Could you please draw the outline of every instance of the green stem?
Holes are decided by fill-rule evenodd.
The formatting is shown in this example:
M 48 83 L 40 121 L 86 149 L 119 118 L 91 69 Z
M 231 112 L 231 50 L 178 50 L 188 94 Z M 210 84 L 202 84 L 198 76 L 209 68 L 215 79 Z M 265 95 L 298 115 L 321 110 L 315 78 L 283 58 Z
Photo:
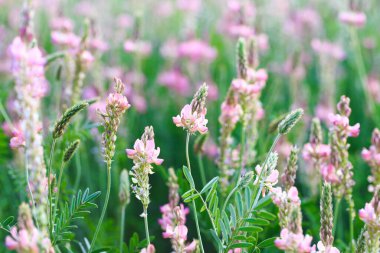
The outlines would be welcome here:
M 150 245 L 149 227 L 148 226 L 148 219 L 147 206 L 144 206 L 144 220 L 145 230 L 146 238 L 148 246 Z
M 80 159 L 79 153 L 78 151 L 75 157 L 75 165 L 77 172 L 74 185 L 74 189 L 77 190 L 79 188 L 80 178 L 81 180 L 82 169 Z
M 201 178 L 202 182 L 202 186 L 206 185 L 206 178 L 205 174 L 203 161 L 201 153 L 200 155 L 199 153 L 197 157 L 198 159 L 198 163 L 200 171 Z
M 339 214 L 341 199 L 336 199 L 334 214 L 333 228 L 333 232 L 332 235 L 335 236 L 335 234 L 337 223 L 338 218 Z
M 365 67 L 363 57 L 361 52 L 360 43 L 358 38 L 357 31 L 355 28 L 350 28 L 350 33 L 354 51 L 355 53 L 355 61 L 359 76 L 362 87 L 366 100 L 368 103 L 368 107 L 370 114 L 374 108 L 374 102 L 368 91 L 367 87 L 367 80 Z
M 48 187 L 48 191 L 49 209 L 49 229 L 51 235 L 53 231 L 53 226 L 52 207 L 52 193 L 51 176 L 51 172 L 53 160 L 53 156 L 56 142 L 56 139 L 54 138 L 51 145 L 50 156 L 49 161 L 49 165 L 47 169 Z
M 238 171 L 238 182 L 239 182 L 241 177 L 240 176 L 242 171 L 244 167 L 244 161 L 246 145 L 245 141 L 246 129 L 245 122 L 242 123 L 241 134 L 241 142 L 240 161 L 241 165 L 239 170 Z
M 28 161 L 27 156 L 25 151 L 24 157 L 25 155 L 25 169 L 26 177 L 26 181 L 30 195 L 30 196 L 32 203 L 32 211 L 34 211 L 36 206 L 36 205 L 33 194 L 30 184 L 29 180 L 29 176 Z M 38 219 L 36 219 L 36 225 L 39 230 L 39 226 Z
M 195 202 L 196 201 L 192 200 L 193 210 L 196 226 L 198 238 L 199 240 L 201 251 L 203 253 L 204 253 L 204 250 L 201 236 L 198 219 L 197 215 L 197 211 Z M 191 174 L 191 169 L 189 155 L 189 147 L 190 133 L 187 133 L 186 142 L 186 155 L 187 165 L 190 172 Z
M 60 193 L 60 188 L 62 180 L 62 176 L 65 163 L 63 162 L 62 161 L 59 173 L 58 181 L 57 186 L 57 193 L 55 199 L 55 203 L 53 209 L 54 209 L 53 216 L 53 222 L 54 220 L 55 215 L 56 217 L 56 212 L 58 208 L 57 209 Z M 54 223 L 52 223 L 53 228 L 54 227 Z
M 225 211 L 227 205 L 230 199 L 236 191 L 238 189 L 239 185 L 238 183 L 230 192 L 227 197 L 223 206 L 221 213 L 223 214 L 223 211 Z
M 14 126 L 11 120 L 4 107 L 1 100 L 0 101 L 0 112 L 4 118 L 5 120 L 9 125 L 9 127 L 10 125 L 13 130 L 14 128 Z
M 120 240 L 120 244 L 119 249 L 120 247 L 120 253 L 124 252 L 123 251 L 124 234 L 125 228 L 124 230 L 125 222 L 125 213 L 126 205 L 124 204 L 122 205 L 121 214 L 121 225 Z
M 91 253 L 92 249 L 93 249 L 99 232 L 104 218 L 109 200 L 111 187 L 111 162 L 108 162 L 107 165 L 107 189 L 106 196 L 102 211 L 94 236 L 90 246 L 89 253 Z
M 351 205 L 349 202 L 350 208 L 349 207 L 350 217 L 350 221 L 349 225 L 350 233 L 350 240 L 351 252 L 355 252 L 356 248 L 355 246 L 354 233 L 354 220 L 355 216 L 354 215 L 355 211 L 353 210 L 352 209 Z

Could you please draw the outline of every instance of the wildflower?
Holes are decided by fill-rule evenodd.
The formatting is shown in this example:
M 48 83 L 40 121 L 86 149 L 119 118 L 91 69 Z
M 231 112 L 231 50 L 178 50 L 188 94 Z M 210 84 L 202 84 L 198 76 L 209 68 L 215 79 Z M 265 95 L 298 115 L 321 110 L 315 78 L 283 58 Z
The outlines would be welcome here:
M 158 221 L 164 231 L 162 237 L 171 239 L 171 241 L 173 252 L 180 253 L 185 252 L 189 253 L 195 251 L 197 247 L 197 242 L 198 241 L 194 240 L 190 243 L 186 243 L 188 230 L 185 224 L 186 222 L 186 217 L 189 212 L 189 208 L 185 208 L 183 204 L 179 205 L 179 201 L 177 177 L 174 171 L 171 167 L 169 170 L 169 180 L 168 184 L 169 190 L 169 202 L 160 208 L 162 214 L 162 218 Z
M 155 248 L 153 244 L 149 244 L 146 248 L 144 248 L 139 252 L 142 253 L 155 253 L 155 251 L 156 253 Z
M 153 174 L 152 168 L 152 164 L 160 165 L 163 161 L 163 159 L 157 158 L 160 152 L 160 148 L 155 148 L 154 136 L 153 127 L 146 127 L 144 132 L 141 138 L 136 140 L 134 145 L 134 149 L 127 149 L 126 151 L 128 158 L 132 159 L 134 164 L 130 173 L 132 177 L 132 188 L 137 197 L 142 203 L 145 209 L 147 207 L 150 201 L 149 196 L 149 191 L 150 187 L 149 182 L 149 174 Z
M 380 228 L 380 211 L 379 192 L 379 188 L 376 188 L 374 195 L 370 203 L 366 203 L 364 208 L 359 210 L 359 217 L 366 225 L 366 230 L 367 230 L 364 234 L 365 242 L 368 252 L 379 252 Z
M 341 181 L 337 173 L 338 173 L 333 164 L 326 164 L 321 167 L 321 174 L 324 180 L 331 183 L 337 183 L 341 182 Z
M 182 127 L 188 131 L 189 133 L 193 134 L 198 131 L 199 133 L 204 134 L 209 130 L 206 126 L 208 120 L 205 118 L 207 111 L 205 107 L 205 100 L 207 96 L 207 85 L 205 84 L 200 87 L 200 88 L 195 95 L 191 103 L 184 106 L 182 110 L 180 115 L 173 117 L 174 124 L 178 127 Z
M 319 160 L 328 159 L 330 155 L 331 151 L 331 149 L 329 145 L 323 144 L 314 144 L 309 143 L 305 144 L 302 155 L 303 155 L 303 157 L 306 161 L 310 161 L 312 159 Z
M 313 39 L 311 43 L 311 46 L 314 51 L 318 54 L 327 56 L 339 61 L 343 60 L 346 56 L 344 50 L 337 44 L 327 41 L 322 41 L 317 39 Z
M 54 253 L 54 249 L 51 244 L 50 239 L 38 230 L 34 225 L 32 218 L 30 209 L 28 205 L 24 203 L 22 203 L 19 208 L 18 229 L 16 226 L 12 227 L 10 231 L 10 235 L 6 237 L 5 242 L 5 246 L 10 250 L 14 250 L 20 253 L 31 252 L 36 253 L 40 252 L 47 253 Z
M 369 189 L 372 193 L 376 185 L 380 184 L 380 132 L 377 128 L 373 130 L 371 141 L 371 145 L 368 149 L 364 148 L 361 154 L 364 161 L 370 166 L 371 170 L 371 175 L 367 178 L 370 183 Z
M 170 70 L 161 73 L 158 78 L 158 83 L 159 83 L 166 86 L 170 89 L 181 95 L 186 96 L 190 91 L 190 86 L 188 78 L 184 75 L 178 70 Z
M 362 27 L 365 25 L 366 21 L 366 15 L 362 12 L 349 11 L 339 12 L 339 20 L 343 23 L 357 27 Z
M 317 244 L 317 249 L 319 250 L 315 251 L 310 251 L 313 253 L 340 253 L 339 249 L 335 247 L 331 246 L 325 246 L 322 241 L 319 241 Z
M 12 138 L 10 140 L 10 147 L 13 149 L 15 149 L 26 146 L 25 145 L 25 140 L 23 132 L 19 129 L 14 129 L 12 132 Z
M 275 246 L 281 250 L 298 252 L 301 253 L 308 253 L 312 251 L 311 243 L 312 239 L 312 237 L 308 235 L 305 236 L 301 234 L 295 234 L 291 232 L 287 229 L 286 228 L 281 230 L 281 233 L 280 238 L 275 239 Z
M 178 47 L 178 53 L 179 57 L 189 58 L 192 62 L 197 62 L 205 60 L 210 61 L 214 59 L 217 55 L 217 53 L 216 49 L 210 46 L 205 42 L 200 40 L 194 39 L 186 41 L 185 41 L 179 44 Z
M 151 53 L 152 47 L 151 49 L 151 45 L 149 42 L 140 40 L 126 40 L 124 44 L 124 50 L 128 53 L 134 53 L 139 54 L 143 56 L 149 55 Z

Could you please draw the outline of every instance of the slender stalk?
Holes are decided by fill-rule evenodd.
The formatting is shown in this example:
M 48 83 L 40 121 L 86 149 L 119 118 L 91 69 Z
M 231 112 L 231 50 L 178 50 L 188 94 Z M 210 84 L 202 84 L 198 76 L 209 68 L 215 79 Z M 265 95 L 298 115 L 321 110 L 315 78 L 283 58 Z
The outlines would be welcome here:
M 239 186 L 239 184 L 237 184 L 230 192 L 227 197 L 223 206 L 221 213 L 223 213 L 224 209 L 225 210 L 228 203 L 230 199 L 237 190 Z
M 75 165 L 77 172 L 74 185 L 74 189 L 77 190 L 79 187 L 79 185 L 81 177 L 82 172 L 82 168 L 80 160 L 79 151 L 77 155 L 76 153 L 75 160 Z
M 242 171 L 244 167 L 244 161 L 246 145 L 245 141 L 246 129 L 245 122 L 242 123 L 241 136 L 241 142 L 240 161 L 241 165 L 239 170 L 238 171 L 238 182 L 239 182 L 241 177 L 240 176 Z
M 357 30 L 354 28 L 350 28 L 350 32 L 352 43 L 353 48 L 355 53 L 355 61 L 359 76 L 363 91 L 365 96 L 368 103 L 368 108 L 370 113 L 373 111 L 374 107 L 374 103 L 372 98 L 370 95 L 366 86 L 367 84 L 367 80 L 365 67 L 363 57 L 361 52 L 360 43 L 358 37 Z
M 196 205 L 194 200 L 192 200 L 193 210 L 195 221 L 196 223 L 197 233 L 200 245 L 201 251 L 203 253 L 204 253 L 203 243 L 202 240 L 199 225 L 197 214 L 197 212 Z M 190 172 L 191 174 L 191 169 L 189 155 L 189 145 L 190 133 L 187 133 L 186 142 L 186 155 L 187 165 Z
M 31 189 L 29 177 L 28 158 L 27 160 L 27 158 L 26 151 L 24 155 L 25 157 L 25 167 L 26 181 L 30 195 L 30 196 L 32 203 L 32 210 L 34 210 L 36 206 L 36 204 L 34 198 L 33 193 Z M 39 229 L 39 226 L 37 218 L 36 220 L 36 224 L 38 229 Z
M 198 159 L 198 163 L 200 171 L 201 178 L 202 184 L 202 188 L 205 184 L 206 186 L 206 178 L 205 174 L 203 161 L 201 153 L 200 155 L 199 153 L 197 157 Z
M 125 213 L 126 205 L 124 205 L 126 204 L 122 205 L 121 214 L 121 225 L 120 240 L 120 244 L 119 249 L 120 247 L 120 253 L 121 253 L 124 251 L 122 250 L 123 248 L 124 234 L 125 230 L 124 225 L 125 227 Z
M 148 219 L 147 206 L 144 206 L 144 223 L 145 227 L 146 239 L 149 246 L 150 244 L 149 228 L 148 225 Z
M 99 232 L 104 218 L 109 200 L 111 187 L 111 162 L 108 162 L 107 165 L 107 189 L 106 196 L 102 211 L 94 236 L 90 246 L 89 253 L 91 253 L 92 249 L 93 249 Z
M 0 112 L 5 120 L 9 125 L 10 126 L 13 128 L 14 128 L 14 126 L 11 120 L 4 107 L 1 100 L 0 101 Z
M 335 236 L 336 227 L 339 214 L 341 199 L 336 199 L 334 214 L 333 229 L 332 235 Z
M 54 207 L 53 218 L 53 220 L 56 215 L 57 208 L 58 204 L 58 202 L 60 195 L 60 190 L 62 179 L 63 169 L 66 163 L 62 162 L 61 165 L 59 173 L 58 181 L 57 186 L 57 194 L 56 194 Z M 54 227 L 54 223 L 52 223 L 53 228 Z
M 349 214 L 350 212 L 350 221 L 349 225 L 350 235 L 350 241 L 351 251 L 354 252 L 356 251 L 354 235 L 354 218 L 355 218 L 353 214 L 355 211 L 350 207 Z M 351 204 L 349 204 L 350 205 L 351 207 Z
M 277 135 L 274 140 L 268 153 L 267 154 L 265 159 L 262 165 L 263 168 L 258 176 L 258 183 L 260 182 L 264 168 L 265 167 L 269 157 L 270 153 L 272 153 L 273 149 L 274 149 L 281 136 L 282 135 L 278 134 Z M 257 189 L 258 185 L 257 183 L 254 187 L 254 191 L 253 191 L 256 196 L 255 200 L 252 206 L 253 207 L 256 205 L 259 199 L 260 193 L 263 187 L 263 183 L 260 183 L 260 185 L 259 189 Z
M 53 156 L 56 143 L 56 139 L 54 138 L 52 142 L 50 152 L 49 165 L 47 169 L 48 187 L 48 192 L 49 210 L 49 229 L 51 235 L 53 231 L 53 226 L 52 199 L 52 195 L 51 176 L 51 172 L 53 160 Z

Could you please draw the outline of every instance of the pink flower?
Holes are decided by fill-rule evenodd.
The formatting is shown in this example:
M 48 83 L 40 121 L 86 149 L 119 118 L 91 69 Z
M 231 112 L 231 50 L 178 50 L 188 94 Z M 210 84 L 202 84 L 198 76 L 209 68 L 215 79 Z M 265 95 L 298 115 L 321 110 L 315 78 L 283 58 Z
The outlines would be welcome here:
M 360 219 L 364 221 L 366 223 L 372 223 L 376 221 L 377 217 L 375 210 L 372 204 L 370 203 L 366 203 L 364 209 L 360 209 L 359 211 L 359 215 Z
M 348 117 L 338 114 L 330 114 L 329 117 L 330 123 L 334 126 L 340 131 L 341 131 L 346 134 L 350 137 L 356 137 L 359 135 L 360 131 L 360 124 L 358 123 L 353 126 L 350 126 Z
M 312 237 L 308 235 L 305 236 L 301 234 L 295 234 L 289 231 L 289 230 L 285 228 L 281 230 L 280 238 L 275 239 L 275 246 L 280 249 L 282 250 L 295 252 L 302 253 L 307 253 L 311 252 L 313 248 L 311 246 Z
M 144 248 L 139 252 L 142 253 L 155 253 L 155 248 L 153 244 L 150 244 L 146 247 L 148 248 Z
M 190 90 L 190 86 L 188 78 L 184 75 L 178 70 L 170 70 L 161 73 L 158 78 L 158 83 L 163 84 L 177 93 L 183 96 L 185 96 L 189 94 Z
M 38 245 L 39 239 L 40 239 L 40 235 L 39 231 L 35 228 L 33 228 L 31 232 L 25 229 L 20 229 L 18 232 L 16 227 L 12 227 L 10 233 L 11 231 L 11 235 L 6 237 L 5 246 L 10 250 L 15 250 L 19 252 L 23 252 L 38 253 L 40 252 Z
M 86 68 L 88 68 L 95 60 L 94 56 L 88 51 L 86 50 L 82 52 L 81 53 L 80 58 L 83 66 Z
M 98 38 L 92 38 L 89 42 L 89 46 L 93 49 L 97 50 L 101 52 L 103 52 L 107 51 L 109 47 L 108 48 L 108 44 L 104 41 Z
M 25 146 L 25 139 L 23 134 L 22 131 L 18 130 L 14 130 L 13 132 L 13 136 L 10 140 L 10 146 L 12 149 L 16 149 Z
M 228 101 L 224 101 L 221 106 L 221 114 L 219 120 L 222 124 L 229 124 L 234 125 L 238 122 L 240 118 L 243 113 L 241 106 L 237 103 L 235 103 L 229 104 Z
M 177 7 L 181 10 L 189 12 L 196 12 L 200 9 L 202 2 L 201 0 L 177 0 Z
M 210 46 L 205 42 L 200 40 L 194 39 L 192 40 L 186 41 L 179 44 L 178 49 L 178 55 L 181 57 L 188 58 L 193 61 L 196 62 L 204 60 L 212 60 L 217 56 L 217 52 L 216 49 Z
M 318 251 L 315 251 L 315 253 L 340 253 L 339 249 L 335 248 L 337 247 L 329 246 L 324 246 L 322 242 L 323 241 L 319 241 L 317 244 Z M 314 253 L 314 251 L 312 252 Z
M 81 40 L 78 36 L 71 32 L 66 32 L 54 31 L 51 33 L 52 43 L 58 45 L 63 46 L 74 49 L 78 48 Z
M 344 59 L 345 57 L 345 53 L 342 48 L 338 45 L 327 41 L 322 41 L 317 39 L 313 39 L 311 43 L 312 48 L 316 53 L 327 55 L 332 57 L 339 61 Z
M 244 79 L 234 79 L 232 82 L 232 88 L 237 92 L 244 95 L 249 96 L 256 94 L 257 94 L 261 91 L 264 86 L 263 87 L 263 83 L 258 82 L 258 83 L 251 84 L 247 83 Z
M 314 144 L 308 143 L 304 145 L 304 146 L 302 154 L 304 159 L 307 161 L 309 161 L 314 158 L 315 159 L 326 159 L 330 156 L 331 150 L 330 146 L 325 144 Z
M 129 108 L 130 108 L 130 105 L 127 99 L 124 95 L 117 93 L 110 93 L 107 99 L 107 105 L 111 107 L 119 112 L 123 112 Z
M 358 27 L 362 27 L 365 25 L 366 21 L 366 15 L 362 12 L 347 11 L 339 13 L 339 20 L 343 23 L 354 26 Z
M 137 41 L 131 40 L 126 40 L 124 44 L 124 50 L 128 53 L 136 53 L 145 56 L 150 54 L 152 49 L 150 43 L 146 41 L 140 41 L 142 40 Z
M 327 164 L 329 165 L 323 165 L 321 168 L 321 174 L 325 181 L 332 183 L 336 183 L 340 182 L 340 180 L 337 174 L 336 175 L 336 170 L 334 166 L 331 164 Z
M 173 117 L 173 121 L 176 126 L 178 127 L 182 127 L 191 133 L 194 133 L 198 131 L 198 132 L 202 134 L 206 133 L 209 130 L 206 126 L 208 120 L 204 118 L 207 112 L 206 108 L 203 109 L 201 113 L 199 113 L 196 111 L 192 112 L 192 108 L 190 104 L 186 104 L 181 111 L 181 114 L 176 116 L 177 117 Z
M 72 21 L 68 18 L 64 17 L 56 17 L 52 19 L 51 24 L 51 28 L 54 30 L 59 30 L 72 31 L 74 26 Z
M 287 195 L 288 195 L 289 200 L 293 203 L 296 204 L 300 204 L 300 199 L 298 195 L 298 191 L 296 187 L 292 186 L 289 190 Z
M 126 151 L 128 158 L 133 159 L 136 163 L 143 162 L 151 164 L 153 163 L 157 165 L 161 165 L 163 161 L 163 159 L 159 159 L 158 156 L 160 152 L 160 148 L 155 149 L 155 143 L 154 139 L 148 140 L 147 140 L 145 144 L 142 140 L 138 139 L 137 138 L 134 145 L 134 149 L 126 149 Z

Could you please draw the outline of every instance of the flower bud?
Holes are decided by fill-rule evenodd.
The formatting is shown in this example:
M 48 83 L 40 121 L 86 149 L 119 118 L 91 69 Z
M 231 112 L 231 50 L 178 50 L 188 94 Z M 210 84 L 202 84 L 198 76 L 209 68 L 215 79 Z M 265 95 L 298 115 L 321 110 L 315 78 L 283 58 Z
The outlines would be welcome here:
M 254 175 L 253 171 L 250 171 L 246 173 L 245 174 L 241 179 L 240 184 L 243 188 L 248 187 L 250 183 L 253 179 Z
M 238 42 L 237 43 L 237 67 L 238 77 L 242 79 L 246 79 L 247 75 L 247 61 L 246 50 L 245 41 L 243 38 L 239 38 Z
M 298 121 L 299 121 L 303 114 L 303 110 L 301 109 L 296 109 L 288 114 L 279 124 L 278 126 L 278 130 L 279 134 L 284 135 L 285 135 L 290 132 L 290 131 Z
M 125 169 L 121 172 L 120 176 L 119 195 L 119 200 L 122 206 L 128 205 L 130 202 L 130 190 L 129 175 L 128 171 Z
M 80 140 L 78 139 L 77 139 L 69 145 L 69 146 L 65 151 L 63 158 L 63 162 L 66 163 L 70 161 L 73 156 L 76 152 L 80 144 Z

